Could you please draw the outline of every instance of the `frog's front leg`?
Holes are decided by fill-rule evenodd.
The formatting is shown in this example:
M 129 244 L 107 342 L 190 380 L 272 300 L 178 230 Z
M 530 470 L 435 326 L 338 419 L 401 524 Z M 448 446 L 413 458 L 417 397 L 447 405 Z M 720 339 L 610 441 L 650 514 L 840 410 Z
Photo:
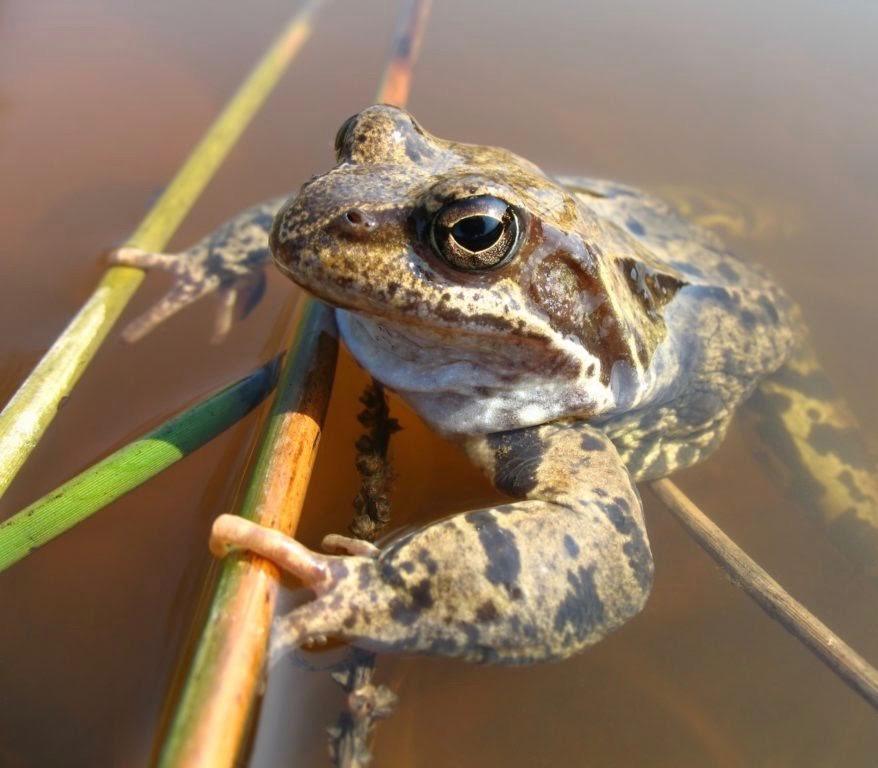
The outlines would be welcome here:
M 472 439 L 467 446 L 472 457 L 488 471 L 497 487 L 522 501 L 461 514 L 432 523 L 389 544 L 376 555 L 330 556 L 313 552 L 294 541 L 237 518 L 220 517 L 215 528 L 211 548 L 224 553 L 229 547 L 253 548 L 301 578 L 317 596 L 277 622 L 274 649 L 298 646 L 324 636 L 337 636 L 374 650 L 448 655 L 479 661 L 522 663 L 565 657 L 596 642 L 640 611 L 650 590 L 653 568 L 638 495 L 612 444 L 602 433 L 583 424 L 547 425 Z
M 215 324 L 213 341 L 221 341 L 231 328 L 235 313 L 244 317 L 261 299 L 265 283 L 264 270 L 270 258 L 268 239 L 274 215 L 284 200 L 276 199 L 245 210 L 192 247 L 180 253 L 155 253 L 132 247 L 122 247 L 108 254 L 111 264 L 137 267 L 145 270 L 158 269 L 170 272 L 174 277 L 174 285 L 158 302 L 124 328 L 122 334 L 126 341 L 134 342 L 142 338 L 171 316 L 203 297 L 218 291 L 221 301 Z

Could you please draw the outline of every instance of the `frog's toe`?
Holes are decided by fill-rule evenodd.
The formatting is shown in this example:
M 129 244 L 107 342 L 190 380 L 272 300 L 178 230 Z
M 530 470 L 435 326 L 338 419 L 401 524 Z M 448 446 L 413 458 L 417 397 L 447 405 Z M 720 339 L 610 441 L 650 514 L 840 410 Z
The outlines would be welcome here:
M 118 266 L 129 266 L 145 270 L 156 268 L 179 274 L 183 271 L 185 264 L 184 260 L 179 254 L 159 253 L 150 252 L 136 247 L 121 247 L 109 252 L 107 259 L 110 264 Z
M 315 552 L 277 530 L 260 525 L 240 517 L 226 514 L 216 519 L 211 532 L 210 549 L 215 556 L 224 557 L 235 551 L 248 551 L 260 555 L 301 580 L 304 586 L 315 593 L 315 599 L 300 606 L 277 623 L 273 634 L 271 655 L 274 660 L 286 650 L 305 645 L 324 642 L 328 636 L 346 637 L 354 624 L 371 621 L 366 614 L 366 605 L 377 603 L 381 588 L 376 583 L 375 559 L 372 550 L 356 546 L 346 537 L 326 537 L 334 548 L 362 549 L 367 555 L 334 556 Z M 370 548 L 374 547 L 365 542 L 358 542 Z
M 250 551 L 272 561 L 282 569 L 301 579 L 305 586 L 320 594 L 326 591 L 333 583 L 333 562 L 340 558 L 314 552 L 290 537 L 275 529 L 260 525 L 235 515 L 224 514 L 217 518 L 212 528 L 209 545 L 212 553 L 218 557 L 224 557 L 234 551 Z
M 351 555 L 355 555 L 374 558 L 379 556 L 381 549 L 367 540 L 353 538 L 337 534 L 329 534 L 323 538 L 321 545 L 325 552 L 341 552 Z
M 138 341 L 147 335 L 163 322 L 190 304 L 215 290 L 219 284 L 219 278 L 212 277 L 202 282 L 195 282 L 188 280 L 182 280 L 176 284 L 155 304 L 143 314 L 128 324 L 122 331 L 123 338 L 130 343 Z

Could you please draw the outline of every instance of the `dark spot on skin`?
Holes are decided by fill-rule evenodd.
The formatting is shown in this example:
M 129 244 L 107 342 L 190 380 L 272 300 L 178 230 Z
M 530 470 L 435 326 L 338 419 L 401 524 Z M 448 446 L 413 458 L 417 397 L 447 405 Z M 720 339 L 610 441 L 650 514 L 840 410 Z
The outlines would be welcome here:
M 741 311 L 740 316 L 741 322 L 745 329 L 752 330 L 757 326 L 757 320 L 756 315 L 751 311 L 746 309 Z
M 776 308 L 773 302 L 772 302 L 765 296 L 759 296 L 758 302 L 771 322 L 775 324 L 779 322 L 779 316 Z
M 589 377 L 593 376 L 595 372 L 595 367 L 594 362 L 587 367 L 586 374 Z
M 618 532 L 624 535 L 628 535 L 635 526 L 633 521 L 619 505 L 614 501 L 612 502 L 599 504 L 616 530 Z
M 566 534 L 563 539 L 565 549 L 571 558 L 577 558 L 580 552 L 580 548 L 574 539 L 568 534 Z
M 481 631 L 476 625 L 468 622 L 459 622 L 458 626 L 462 632 L 466 635 L 467 643 L 470 647 L 475 647 L 480 644 L 481 636 Z
M 371 583 L 372 579 L 372 563 L 364 562 L 359 566 L 358 573 L 358 586 L 361 591 L 363 591 L 367 589 Z
M 432 597 L 430 579 L 424 579 L 410 589 L 410 593 L 412 600 L 412 607 L 419 610 L 426 610 L 433 606 L 434 601 Z
M 351 610 L 349 614 L 342 623 L 344 627 L 349 629 L 355 625 L 358 617 L 359 611 L 358 609 L 354 607 Z
M 683 274 L 697 278 L 704 278 L 704 272 L 696 266 L 687 262 L 675 261 L 670 263 L 670 266 Z
M 594 451 L 603 451 L 606 447 L 603 441 L 589 432 L 585 432 L 581 439 L 581 448 L 585 451 L 591 452 Z
M 262 247 L 260 248 L 255 248 L 248 251 L 246 255 L 245 260 L 248 266 L 256 266 L 268 261 L 270 254 L 268 247 Z
M 636 523 L 631 513 L 630 506 L 627 500 L 621 497 L 615 497 L 612 502 L 599 504 L 606 514 L 616 531 L 628 538 L 622 548 L 639 586 L 644 590 L 648 589 L 652 581 L 653 569 L 653 561 L 642 530 Z
M 867 471 L 871 469 L 869 458 L 861 437 L 859 430 L 851 427 L 843 428 L 823 423 L 818 423 L 811 426 L 808 437 L 810 445 L 820 454 L 838 456 L 844 463 L 856 468 Z
M 693 445 L 682 445 L 677 452 L 676 457 L 676 462 L 679 468 L 690 466 L 698 460 L 700 453 L 699 449 Z
M 332 577 L 337 580 L 341 580 L 345 578 L 349 575 L 349 569 L 347 563 L 341 559 L 341 561 L 337 560 L 332 562 L 331 569 Z
M 727 262 L 722 262 L 716 267 L 718 274 L 731 284 L 736 284 L 740 282 L 740 276 L 737 271 L 730 266 Z
M 417 559 L 420 564 L 422 564 L 430 575 L 435 575 L 438 570 L 438 562 L 432 557 L 427 549 L 421 548 L 417 554 Z
M 422 612 L 418 609 L 408 605 L 400 598 L 395 598 L 390 601 L 388 607 L 391 618 L 396 622 L 406 626 L 410 626 L 416 622 L 420 614 Z
M 623 545 L 623 553 L 627 556 L 629 564 L 640 587 L 644 592 L 649 589 L 653 579 L 654 566 L 651 553 L 640 528 L 635 526 L 631 532 L 629 541 Z
M 459 655 L 459 646 L 457 642 L 449 638 L 439 638 L 432 641 L 427 649 L 431 655 L 444 656 L 455 656 Z
M 642 236 L 646 234 L 646 231 L 642 224 L 632 217 L 629 217 L 625 223 L 628 230 L 633 234 L 637 236 Z
M 475 527 L 488 564 L 484 574 L 491 584 L 503 586 L 513 598 L 521 568 L 520 556 L 514 535 L 500 526 L 490 513 L 485 510 L 466 514 L 465 520 Z
M 515 497 L 524 497 L 536 487 L 537 481 L 536 475 L 544 453 L 544 446 L 537 429 L 530 428 L 490 434 L 486 438 L 486 442 L 495 455 L 494 485 L 503 492 Z
M 382 560 L 379 565 L 379 571 L 381 579 L 390 586 L 399 589 L 404 589 L 406 585 L 405 581 L 400 574 L 395 564 L 386 560 Z
M 399 570 L 405 573 L 411 574 L 415 570 L 415 566 L 413 562 L 409 561 L 402 562 L 399 567 Z
M 400 287 L 399 283 L 391 281 L 386 285 L 386 290 L 388 297 L 393 298 L 398 291 Z
M 597 592 L 594 581 L 594 565 L 587 568 L 582 567 L 574 571 L 569 571 L 567 577 L 570 589 L 560 604 L 554 618 L 554 629 L 558 634 L 569 628 L 574 638 L 583 639 L 593 632 L 604 619 L 604 606 Z
M 492 600 L 487 600 L 478 607 L 476 611 L 476 618 L 481 623 L 490 623 L 498 619 L 499 615 L 495 605 Z
M 855 478 L 850 470 L 844 469 L 836 476 L 839 481 L 848 491 L 852 499 L 857 502 L 864 502 L 870 499 L 857 484 Z

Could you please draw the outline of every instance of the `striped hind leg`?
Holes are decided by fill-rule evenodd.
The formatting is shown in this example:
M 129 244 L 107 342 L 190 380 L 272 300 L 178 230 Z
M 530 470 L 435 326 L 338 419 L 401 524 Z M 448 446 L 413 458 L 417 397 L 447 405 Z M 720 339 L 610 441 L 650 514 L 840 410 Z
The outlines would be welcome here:
M 810 344 L 805 342 L 780 370 L 762 382 L 746 405 L 744 412 L 751 417 L 764 444 L 770 449 L 769 471 L 776 475 L 804 509 L 827 531 L 831 541 L 850 559 L 878 574 L 878 481 L 875 461 L 868 448 L 856 419 L 821 367 Z

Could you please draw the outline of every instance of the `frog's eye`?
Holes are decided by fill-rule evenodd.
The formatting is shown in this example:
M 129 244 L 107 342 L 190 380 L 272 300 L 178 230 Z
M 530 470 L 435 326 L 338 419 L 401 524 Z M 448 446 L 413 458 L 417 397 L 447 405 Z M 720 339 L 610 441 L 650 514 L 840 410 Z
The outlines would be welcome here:
M 430 239 L 432 248 L 440 258 L 454 268 L 469 271 L 487 270 L 498 266 L 507 261 L 517 249 L 520 238 L 520 228 L 518 216 L 512 206 L 497 198 L 489 196 L 478 196 L 448 203 L 435 214 L 430 225 Z

